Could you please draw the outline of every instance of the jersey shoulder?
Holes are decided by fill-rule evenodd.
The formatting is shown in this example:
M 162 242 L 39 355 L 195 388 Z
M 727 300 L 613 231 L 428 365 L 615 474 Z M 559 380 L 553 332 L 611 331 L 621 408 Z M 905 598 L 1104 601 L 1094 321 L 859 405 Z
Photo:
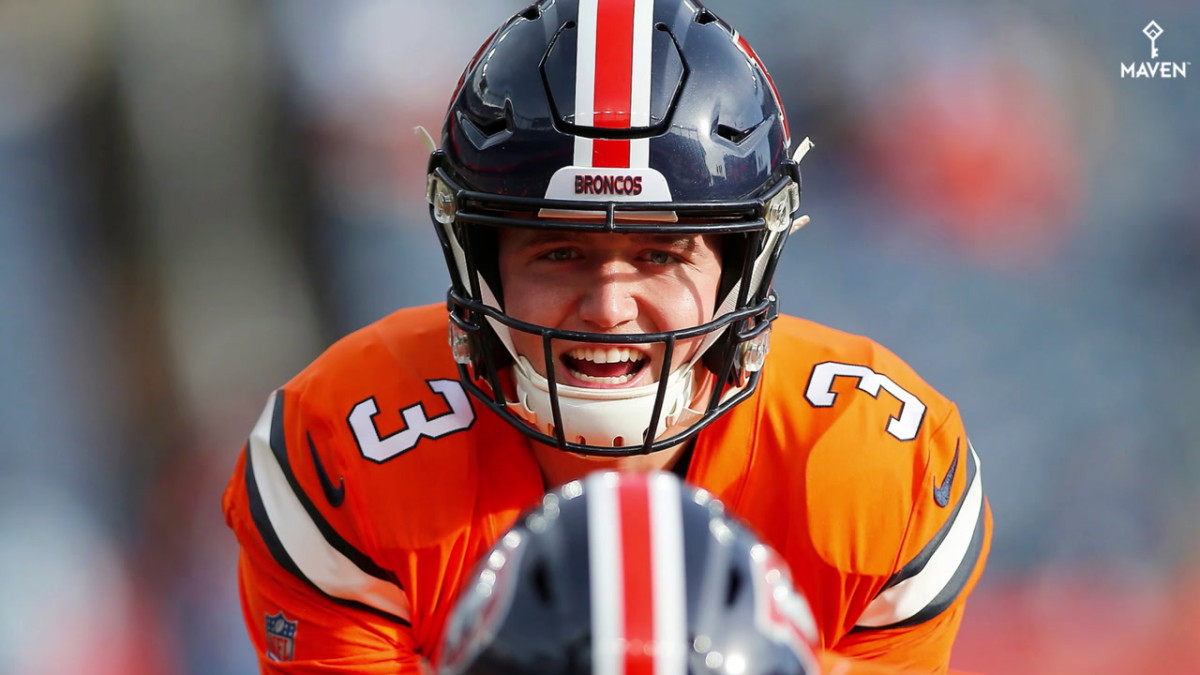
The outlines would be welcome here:
M 923 378 L 905 361 L 889 349 L 871 338 L 846 332 L 805 319 L 783 315 L 775 323 L 771 337 L 771 367 L 766 371 L 768 375 L 782 376 L 781 381 L 796 386 L 803 384 L 806 388 L 817 386 L 811 382 L 813 373 L 817 373 L 818 380 L 845 373 L 845 377 L 852 377 L 859 373 L 866 375 L 873 373 L 880 377 L 868 379 L 873 389 L 875 379 L 882 385 L 892 385 L 919 398 L 927 409 L 933 408 L 935 414 L 948 411 L 954 405 Z M 796 377 L 802 374 L 809 377 Z
M 343 386 L 352 389 L 374 389 L 382 383 L 403 387 L 432 378 L 457 378 L 457 372 L 447 345 L 448 315 L 443 305 L 428 305 L 398 310 L 339 339 L 285 385 L 285 389 L 310 393 L 334 391 Z
M 481 500 L 477 492 L 503 493 L 499 483 L 481 480 L 482 463 L 504 458 L 517 466 L 526 466 L 523 437 L 470 398 L 460 381 L 446 340 L 448 315 L 443 305 L 400 310 L 339 340 L 309 366 L 274 393 L 247 447 L 253 457 L 257 439 L 264 458 L 271 456 L 291 477 L 292 488 L 308 497 L 338 531 L 361 532 L 378 547 L 416 548 L 434 544 L 469 522 Z
M 844 627 L 881 627 L 928 620 L 965 593 L 987 546 L 987 508 L 982 495 L 978 459 L 970 445 L 957 406 L 927 383 L 908 364 L 876 341 L 798 318 L 781 316 L 773 328 L 770 352 L 760 388 L 747 407 L 733 411 L 741 423 L 732 437 L 754 439 L 740 501 L 761 528 L 806 544 L 792 549 L 793 555 L 838 576 L 856 579 L 857 596 L 826 603 L 845 612 L 831 619 Z M 807 538 L 784 529 L 804 522 Z M 826 583 L 829 588 L 849 588 L 842 583 Z
M 932 497 L 927 488 L 931 474 L 939 475 L 966 450 L 966 435 L 957 407 L 890 350 L 871 339 L 793 317 L 780 317 L 772 334 L 771 350 L 759 396 L 757 450 L 765 455 L 777 454 L 779 463 L 793 463 L 797 452 L 804 454 L 805 479 L 811 492 L 827 492 L 825 503 L 891 511 L 900 520 L 920 501 Z M 906 528 L 891 528 L 902 533 Z
M 520 435 L 491 414 L 480 415 L 461 384 L 446 342 L 447 318 L 445 307 L 433 306 L 399 311 L 339 340 L 289 382 L 271 394 L 243 449 L 243 458 L 225 493 L 226 518 L 245 548 L 265 550 L 286 569 L 335 597 L 359 597 L 342 591 L 343 580 L 361 579 L 360 594 L 371 599 L 375 582 L 391 578 L 423 551 L 440 560 L 438 551 L 465 551 L 463 537 L 487 541 L 541 494 L 541 480 Z M 388 606 L 389 613 L 404 617 L 398 601 Z
M 439 523 L 466 519 L 469 500 L 442 501 L 443 494 L 428 494 L 425 484 L 456 476 L 456 492 L 467 492 L 475 477 L 474 451 L 478 420 L 476 407 L 463 388 L 447 345 L 447 314 L 444 306 L 435 305 L 399 310 L 337 341 L 298 375 L 275 392 L 272 449 L 295 464 L 299 486 L 326 503 L 336 500 L 344 483 L 350 508 L 338 509 L 335 518 L 358 518 L 357 528 L 388 526 L 389 536 L 419 544 L 432 537 Z M 399 523 L 388 522 L 394 510 Z

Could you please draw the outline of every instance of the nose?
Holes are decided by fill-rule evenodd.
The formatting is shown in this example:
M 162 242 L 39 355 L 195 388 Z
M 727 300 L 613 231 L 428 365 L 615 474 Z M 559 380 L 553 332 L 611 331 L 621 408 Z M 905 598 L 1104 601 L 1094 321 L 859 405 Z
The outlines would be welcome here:
M 637 285 L 630 271 L 617 264 L 610 263 L 599 267 L 597 275 L 584 291 L 578 307 L 579 318 L 595 330 L 611 330 L 636 319 L 638 315 L 638 303 L 636 297 Z

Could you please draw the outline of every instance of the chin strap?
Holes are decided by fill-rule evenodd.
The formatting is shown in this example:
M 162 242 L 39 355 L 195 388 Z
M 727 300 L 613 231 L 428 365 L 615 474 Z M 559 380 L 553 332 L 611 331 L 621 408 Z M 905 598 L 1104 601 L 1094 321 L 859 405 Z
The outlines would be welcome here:
M 669 374 L 662 411 L 657 420 L 650 420 L 649 416 L 660 388 L 660 382 L 629 388 L 586 388 L 559 384 L 555 385 L 565 437 L 568 441 L 621 449 L 642 444 L 651 427 L 655 440 L 677 423 L 688 409 L 696 389 L 696 370 L 693 362 Z M 536 372 L 526 358 L 518 356 L 513 372 L 520 402 L 510 403 L 511 410 L 539 430 L 553 437 L 553 411 L 548 379 Z
M 816 144 L 809 137 L 805 137 L 798 145 L 792 156 L 792 160 L 798 165 L 807 154 Z M 800 215 L 793 223 L 789 232 L 793 234 L 798 230 L 808 224 L 811 220 L 810 216 L 806 215 Z
M 815 144 L 810 137 L 805 137 L 797 146 L 796 150 L 793 152 L 792 159 L 795 163 L 799 164 L 804 157 L 815 145 Z
M 430 153 L 435 152 L 438 148 L 437 144 L 428 130 L 422 125 L 418 125 L 413 128 L 414 134 L 421 138 L 421 139 L 427 147 Z

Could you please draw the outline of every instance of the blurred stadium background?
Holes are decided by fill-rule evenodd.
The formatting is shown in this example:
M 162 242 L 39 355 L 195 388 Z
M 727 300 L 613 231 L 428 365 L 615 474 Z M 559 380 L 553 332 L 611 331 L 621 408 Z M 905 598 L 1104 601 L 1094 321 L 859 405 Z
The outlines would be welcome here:
M 440 301 L 447 281 L 421 199 L 426 152 L 413 127 L 436 129 L 459 70 L 491 29 L 525 1 L 296 0 L 256 3 L 233 0 L 16 0 L 0 4 L 0 513 L 0 672 L 197 675 L 254 672 L 234 585 L 235 543 L 220 517 L 220 491 L 265 396 L 337 337 L 402 305 Z M 814 222 L 792 241 L 778 285 L 786 311 L 877 338 L 959 403 L 979 453 L 997 520 L 993 552 L 953 657 L 956 668 L 993 674 L 1200 672 L 1200 431 L 1200 30 L 1197 2 L 1088 0 L 935 2 L 710 0 L 709 6 L 741 29 L 772 70 L 790 112 L 793 136 L 817 142 L 805 163 L 805 204 Z M 1160 23 L 1159 61 L 1190 62 L 1188 79 L 1121 79 L 1120 63 L 1151 60 L 1144 25 Z

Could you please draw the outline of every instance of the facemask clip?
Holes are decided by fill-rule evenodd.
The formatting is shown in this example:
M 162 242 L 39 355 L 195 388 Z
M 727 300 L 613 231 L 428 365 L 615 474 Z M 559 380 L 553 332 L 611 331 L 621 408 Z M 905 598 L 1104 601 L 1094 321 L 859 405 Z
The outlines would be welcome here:
M 452 320 L 449 324 L 449 343 L 453 357 L 456 363 L 463 365 L 469 365 L 472 360 L 472 349 L 469 335 Z
M 434 173 L 428 177 L 426 198 L 433 208 L 433 216 L 438 223 L 448 225 L 454 222 L 457 209 L 454 192 L 441 180 Z
M 770 232 L 781 232 L 791 227 L 793 220 L 793 215 L 798 208 L 800 199 L 799 188 L 795 183 L 790 182 L 766 204 L 764 219 L 766 227 Z
M 747 373 L 759 372 L 763 368 L 769 348 L 769 328 L 752 339 L 742 344 L 740 348 L 740 358 L 742 370 Z

